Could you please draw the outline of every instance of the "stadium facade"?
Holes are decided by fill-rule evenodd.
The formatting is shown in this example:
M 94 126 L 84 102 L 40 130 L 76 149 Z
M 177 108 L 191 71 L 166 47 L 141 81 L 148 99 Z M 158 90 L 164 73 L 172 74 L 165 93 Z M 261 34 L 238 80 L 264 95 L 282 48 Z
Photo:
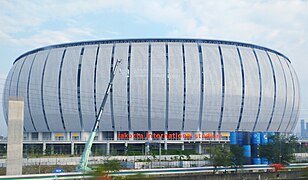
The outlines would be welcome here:
M 231 131 L 272 132 L 288 133 L 293 131 L 297 122 L 300 102 L 299 85 L 298 79 L 289 59 L 284 55 L 272 49 L 245 43 L 215 40 L 195 39 L 128 39 L 124 40 L 107 40 L 80 42 L 48 46 L 27 52 L 16 59 L 7 77 L 3 95 L 3 110 L 7 121 L 9 96 L 23 96 L 25 101 L 25 118 L 24 122 L 25 140 L 34 139 L 52 141 L 84 141 L 93 125 L 113 68 L 116 60 L 121 60 L 120 71 L 116 73 L 111 92 L 102 117 L 96 142 L 118 142 L 132 143 L 137 142 L 145 143 L 151 140 L 159 139 L 164 141 L 166 150 L 168 143 L 181 142 L 182 146 L 187 142 L 202 142 L 217 135 L 223 135 Z M 146 135 L 153 134 L 176 134 L 176 136 L 152 137 Z M 192 135 L 192 138 L 177 135 Z M 195 134 L 207 135 L 198 138 Z

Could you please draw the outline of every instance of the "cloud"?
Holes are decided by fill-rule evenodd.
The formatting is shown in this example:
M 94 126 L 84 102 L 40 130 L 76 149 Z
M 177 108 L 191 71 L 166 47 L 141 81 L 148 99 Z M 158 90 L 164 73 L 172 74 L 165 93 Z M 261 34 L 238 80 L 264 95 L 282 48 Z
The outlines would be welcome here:
M 65 1 L 55 0 L 46 0 L 43 2 L 39 0 L 29 1 L 25 1 L 21 0 L 15 1 L 6 0 L 1 2 L 2 3 L 0 8 L 1 12 L 0 21 L 1 25 L 5 25 L 8 27 L 2 26 L 1 27 L 14 32 L 23 30 L 30 27 L 37 26 L 47 21 L 54 20 L 54 19 L 58 20 L 62 18 L 67 18 L 77 16 L 83 16 L 81 15 L 92 13 L 99 10 L 109 8 L 115 8 L 118 6 L 125 6 L 125 1 L 91 1 L 91 2 L 79 0 L 69 0 Z M 19 28 L 13 28 L 17 26 L 15 25 L 19 25 Z
M 36 34 L 26 37 L 15 37 L 11 35 L 4 32 L 0 31 L 0 39 L 1 39 L 6 42 L 20 46 L 33 48 L 43 46 L 54 44 L 70 42 L 79 38 L 84 37 L 88 37 L 94 38 L 96 37 L 89 29 L 85 28 L 67 28 L 69 29 L 59 30 L 58 31 L 52 30 L 44 30 L 40 31 Z
M 32 1 L 21 1 L 23 0 L 11 1 L 1 1 L 0 12 L 0 41 L 22 46 L 27 45 L 31 47 L 84 39 L 89 39 L 98 38 L 105 35 L 113 37 L 121 35 L 125 37 L 125 28 L 121 29 L 116 29 L 110 28 L 98 31 L 96 28 L 98 23 L 105 23 L 97 21 L 102 12 L 107 12 L 111 16 L 116 13 L 120 13 L 123 17 L 130 15 L 134 15 L 135 19 L 127 19 L 135 23 L 143 23 L 147 26 L 153 23 L 157 24 L 159 29 L 161 25 L 168 28 L 165 33 L 160 36 L 179 37 L 191 37 L 242 41 L 266 46 L 281 51 L 292 59 L 308 65 L 305 57 L 308 38 L 307 37 L 308 25 L 307 21 L 308 17 L 307 11 L 308 7 L 307 1 L 293 0 L 295 1 L 243 1 L 239 0 L 221 1 L 216 1 L 212 0 L 208 1 L 201 0 L 181 1 L 148 1 L 134 0 L 94 1 L 72 0 L 62 1 L 58 0 Z M 56 28 L 45 27 L 52 22 L 65 24 Z M 305 68 L 294 63 L 296 69 L 306 74 Z M 81 19 L 91 15 L 92 20 L 89 18 Z M 88 21 L 92 26 L 84 22 Z M 157 37 L 157 33 L 152 35 Z
M 126 36 L 127 32 L 127 27 L 122 27 L 119 23 L 125 22 L 132 27 L 137 24 L 151 27 L 155 24 L 157 31 L 154 30 L 150 36 L 175 37 L 193 37 L 197 38 L 230 40 L 247 42 L 268 47 L 279 51 L 289 57 L 298 74 L 301 83 L 303 108 L 308 108 L 308 96 L 304 92 L 308 91 L 308 61 L 306 60 L 308 43 L 308 2 L 299 0 L 287 1 L 249 1 L 237 0 L 219 1 L 211 0 L 207 1 L 201 0 L 192 0 L 188 1 L 174 0 L 145 1 L 141 0 L 119 0 L 107 1 L 95 0 L 91 1 L 77 0 L 70 0 L 62 1 L 58 0 L 30 1 L 16 0 L 18 1 L 2 0 L 0 8 L 0 41 L 11 45 L 30 48 L 52 44 L 79 40 L 100 39 L 105 36 L 113 37 Z M 123 21 L 119 22 L 115 21 L 111 27 L 98 27 L 99 24 L 105 24 L 99 20 L 100 16 L 108 15 L 112 20 L 116 14 L 122 16 Z M 139 29 L 135 29 L 136 33 L 134 36 L 138 36 Z M 163 27 L 164 31 L 159 31 Z
M 7 130 L 6 128 L 7 126 L 5 121 L 0 119 L 0 135 L 3 136 L 7 134 Z M 2 98 L 3 93 L 4 82 L 5 84 L 6 75 L 4 74 L 0 74 L 0 93 L 1 91 L 0 96 L 2 100 Z M 1 99 L 0 104 L 0 117 L 4 117 L 2 109 L 2 101 Z

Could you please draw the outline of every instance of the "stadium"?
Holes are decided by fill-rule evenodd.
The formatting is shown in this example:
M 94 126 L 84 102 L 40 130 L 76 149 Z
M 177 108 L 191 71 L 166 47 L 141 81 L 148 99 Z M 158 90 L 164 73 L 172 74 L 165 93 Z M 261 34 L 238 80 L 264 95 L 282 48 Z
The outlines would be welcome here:
M 44 152 L 48 149 L 55 153 L 80 153 L 96 119 L 98 111 L 116 61 L 121 60 L 118 71 L 115 76 L 93 148 L 103 154 L 122 154 L 127 147 L 144 152 L 145 147 L 152 143 L 162 144 L 164 149 L 189 149 L 201 153 L 208 142 L 228 142 L 230 131 L 269 132 L 289 133 L 293 131 L 297 122 L 300 99 L 298 79 L 289 59 L 279 52 L 265 47 L 245 43 L 215 40 L 197 39 L 124 39 L 122 40 L 109 40 L 89 41 L 54 45 L 40 48 L 24 53 L 15 60 L 6 80 L 3 96 L 3 109 L 6 121 L 8 113 L 8 100 L 10 96 L 19 96 L 24 97 L 25 108 L 24 117 L 24 140 L 26 144 L 39 146 Z

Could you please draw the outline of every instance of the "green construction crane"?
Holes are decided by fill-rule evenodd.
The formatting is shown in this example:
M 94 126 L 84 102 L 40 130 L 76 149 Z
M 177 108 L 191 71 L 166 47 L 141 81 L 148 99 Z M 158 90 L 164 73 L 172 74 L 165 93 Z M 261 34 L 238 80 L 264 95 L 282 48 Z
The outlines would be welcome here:
M 99 125 L 102 114 L 104 110 L 104 107 L 106 103 L 112 84 L 117 68 L 117 67 L 121 61 L 122 60 L 117 60 L 112 72 L 109 83 L 106 90 L 104 97 L 99 110 L 98 115 L 96 118 L 96 120 L 86 144 L 81 158 L 80 163 L 76 168 L 76 171 L 80 172 L 84 172 L 91 171 L 91 168 L 87 167 L 92 145 Z

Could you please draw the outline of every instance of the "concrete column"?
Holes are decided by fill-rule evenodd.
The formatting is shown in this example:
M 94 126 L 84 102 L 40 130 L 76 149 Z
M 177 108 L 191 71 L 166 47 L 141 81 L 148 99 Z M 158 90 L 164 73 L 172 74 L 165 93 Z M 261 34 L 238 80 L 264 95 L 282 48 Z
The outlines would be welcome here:
M 43 155 L 47 154 L 46 153 L 46 143 L 47 142 L 43 141 Z
M 168 136 L 168 132 L 169 131 L 164 131 L 164 135 L 167 134 L 167 135 L 166 137 L 165 135 L 162 139 L 165 141 L 169 140 L 168 139 L 167 136 Z
M 82 131 L 81 133 L 81 137 L 82 139 L 80 140 L 84 141 L 87 141 L 90 135 L 90 132 L 88 132 Z
M 214 140 L 216 139 L 215 136 L 216 138 L 216 134 L 220 134 L 222 132 L 218 131 L 219 132 L 213 131 L 213 138 L 210 138 Z
M 148 140 L 151 141 L 152 139 L 152 131 L 148 131 Z
M 117 131 L 114 131 L 114 141 L 117 141 Z
M 72 133 L 68 132 L 66 134 L 66 140 L 69 141 L 71 140 L 71 134 Z
M 203 144 L 199 143 L 198 142 L 196 151 L 199 155 L 200 153 L 201 155 L 202 147 L 201 145 Z
M 29 136 L 28 133 L 24 132 L 23 136 L 23 140 L 26 141 L 27 141 Z
M 102 133 L 103 132 L 97 132 L 98 137 L 98 141 L 102 141 L 103 140 Z
M 166 137 L 164 137 L 164 150 L 167 150 L 168 142 L 167 144 L 168 138 Z M 168 131 L 164 131 L 164 134 L 167 134 L 168 137 Z
M 106 151 L 107 156 L 111 155 L 110 154 L 110 144 L 111 143 L 107 142 Z
M 126 140 L 125 143 L 125 151 L 124 149 L 125 153 L 126 155 L 128 151 L 128 144 Z
M 185 149 L 184 142 L 181 146 L 181 150 L 184 151 Z
M 108 133 L 101 132 L 101 134 L 102 140 L 106 140 L 106 134 Z
M 38 134 L 38 141 L 43 141 L 43 134 L 44 133 L 40 132 Z
M 194 137 L 195 141 L 201 141 L 202 139 L 202 132 L 201 131 L 198 131 L 194 132 Z
M 71 155 L 74 155 L 74 142 L 71 142 Z
M 51 133 L 51 140 L 54 141 L 55 141 L 55 133 Z
M 180 132 L 181 134 L 181 141 L 184 141 L 184 138 L 185 132 Z
M 28 134 L 28 140 L 31 141 L 32 139 L 32 133 L 30 131 Z
M 51 144 L 51 153 L 53 156 L 54 152 L 54 144 Z
M 134 135 L 134 132 L 133 131 L 129 131 L 129 141 L 133 141 L 134 140 L 134 136 L 133 138 Z
M 23 97 L 9 97 L 8 108 L 8 132 L 7 153 L 7 162 L 6 175 L 21 175 L 22 173 L 22 167 L 23 139 L 23 133 L 24 111 L 24 101 Z
M 203 144 L 202 149 L 202 153 L 205 153 L 203 154 L 207 153 L 206 150 L 206 144 Z
M 149 142 L 150 141 L 146 142 L 145 147 L 145 155 L 148 155 L 150 149 L 150 145 Z

